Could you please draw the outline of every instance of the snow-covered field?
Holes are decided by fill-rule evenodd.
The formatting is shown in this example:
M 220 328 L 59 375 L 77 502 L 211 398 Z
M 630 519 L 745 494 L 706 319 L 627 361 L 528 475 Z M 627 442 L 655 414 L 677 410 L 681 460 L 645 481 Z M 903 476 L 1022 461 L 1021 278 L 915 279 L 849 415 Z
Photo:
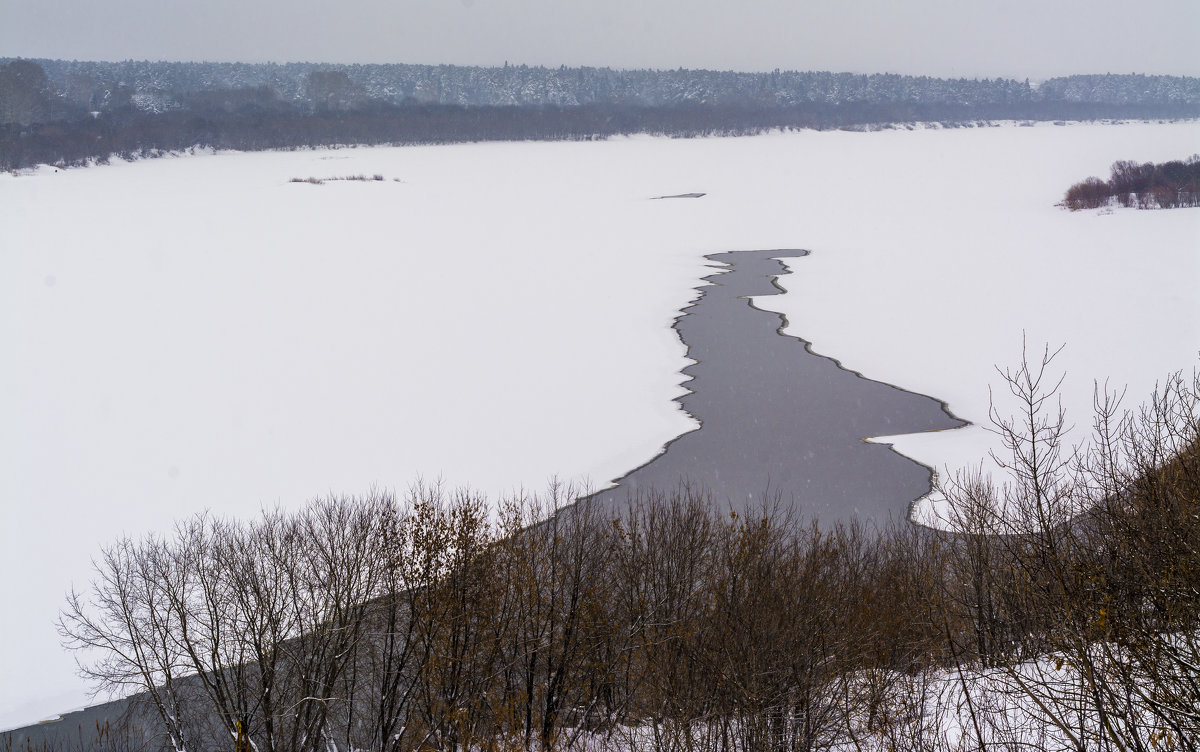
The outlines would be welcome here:
M 1066 342 L 1067 408 L 1090 407 L 1092 377 L 1110 377 L 1138 400 L 1167 372 L 1194 366 L 1200 347 L 1200 210 L 1069 213 L 1054 206 L 1069 183 L 1106 170 L 1117 159 L 1165 161 L 1200 151 L 1200 123 L 1182 123 L 779 134 L 754 138 L 686 140 L 634 138 L 595 143 L 539 143 L 205 155 L 0 178 L 0 547 L 0 728 L 14 727 L 85 703 L 85 690 L 52 627 L 66 588 L 87 585 L 90 557 L 116 536 L 159 530 L 200 509 L 243 515 L 266 505 L 293 507 L 316 495 L 403 487 L 420 475 L 495 493 L 543 485 L 552 475 L 602 485 L 653 456 L 665 442 L 695 425 L 675 404 L 686 359 L 670 322 L 695 293 L 707 252 L 764 248 L 810 248 L 781 282 L 790 292 L 759 303 L 787 313 L 792 331 L 866 376 L 942 398 L 960 418 L 985 423 L 992 366 L 1018 359 L 1023 329 L 1033 344 Z M 989 446 L 989 433 L 973 428 L 890 439 L 903 452 L 932 466 L 976 463 Z M 296 184 L 289 179 L 378 173 L 385 181 Z M 695 191 L 704 198 L 650 201 L 650 197 Z

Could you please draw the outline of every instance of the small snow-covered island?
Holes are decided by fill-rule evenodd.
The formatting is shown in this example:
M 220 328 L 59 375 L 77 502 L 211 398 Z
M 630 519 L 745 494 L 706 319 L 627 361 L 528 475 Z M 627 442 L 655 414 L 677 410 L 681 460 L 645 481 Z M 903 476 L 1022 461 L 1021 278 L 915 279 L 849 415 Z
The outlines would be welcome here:
M 100 61 L 12 55 L 0 65 L 0 597 L 0 750 L 680 750 L 1198 750 L 1200 734 L 1200 171 L 1200 77 L 1066 74 L 1040 79 L 635 67 Z

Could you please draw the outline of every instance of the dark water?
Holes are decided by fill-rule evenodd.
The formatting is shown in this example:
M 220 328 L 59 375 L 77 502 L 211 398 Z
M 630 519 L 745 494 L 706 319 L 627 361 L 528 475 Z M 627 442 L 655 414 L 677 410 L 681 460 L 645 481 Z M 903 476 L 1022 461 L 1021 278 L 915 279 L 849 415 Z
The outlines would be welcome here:
M 28 752 L 88 750 L 95 749 L 128 749 L 133 750 L 152 749 L 146 744 L 142 729 L 155 727 L 153 720 L 134 713 L 126 700 L 117 700 L 65 713 L 60 719 L 7 732 L 0 733 L 0 750 L 10 750 L 9 743 L 13 752 Z M 119 723 L 127 714 L 134 731 L 119 729 Z M 104 746 L 100 741 L 106 723 L 109 727 L 106 739 L 112 746 Z
M 812 353 L 806 341 L 780 333 L 784 317 L 755 308 L 747 297 L 780 294 L 775 278 L 788 273 L 779 259 L 808 255 L 800 250 L 723 252 L 706 257 L 731 269 L 705 278 L 701 296 L 674 324 L 695 363 L 684 370 L 691 392 L 678 400 L 702 427 L 671 442 L 657 458 L 619 479 L 617 487 L 593 496 L 601 502 L 622 503 L 632 494 L 651 488 L 669 492 L 684 480 L 710 493 L 717 504 L 738 508 L 776 494 L 805 516 L 827 524 L 853 515 L 878 521 L 906 516 L 909 504 L 930 490 L 931 470 L 881 445 L 864 442 L 867 437 L 952 428 L 963 425 L 939 401 L 865 378 L 840 366 L 835 360 Z

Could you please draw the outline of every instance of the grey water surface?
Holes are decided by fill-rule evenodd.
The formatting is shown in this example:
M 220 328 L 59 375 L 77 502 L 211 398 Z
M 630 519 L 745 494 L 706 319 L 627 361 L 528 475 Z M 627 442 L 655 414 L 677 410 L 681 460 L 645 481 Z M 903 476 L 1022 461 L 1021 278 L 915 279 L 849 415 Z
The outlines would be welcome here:
M 940 401 L 873 380 L 841 367 L 835 360 L 813 353 L 804 340 L 783 334 L 784 316 L 756 308 L 750 298 L 780 294 L 776 279 L 788 271 L 778 259 L 806 256 L 803 250 L 766 250 L 719 253 L 705 257 L 727 269 L 709 276 L 698 300 L 683 312 L 674 325 L 696 363 L 684 369 L 691 392 L 677 400 L 702 426 L 670 442 L 659 456 L 617 480 L 618 486 L 590 497 L 603 504 L 619 504 L 647 489 L 669 492 L 684 482 L 711 495 L 716 504 L 736 510 L 775 496 L 808 519 L 827 525 L 854 515 L 878 522 L 906 517 L 910 503 L 930 491 L 930 469 L 893 451 L 889 446 L 863 441 L 869 437 L 947 429 L 964 425 Z

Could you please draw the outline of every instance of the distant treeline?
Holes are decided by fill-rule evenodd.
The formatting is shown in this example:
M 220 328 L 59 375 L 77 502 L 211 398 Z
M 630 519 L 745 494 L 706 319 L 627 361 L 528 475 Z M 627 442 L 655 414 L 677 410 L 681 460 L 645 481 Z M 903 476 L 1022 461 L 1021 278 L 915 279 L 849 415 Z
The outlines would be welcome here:
M 581 68 L 436 66 L 410 65 L 262 64 L 134 61 L 112 62 L 34 60 L 45 72 L 52 92 L 91 110 L 106 110 L 131 100 L 142 110 L 186 109 L 196 92 L 266 89 L 283 102 L 295 105 L 311 104 L 326 94 L 328 87 L 345 87 L 344 97 L 394 104 L 408 102 L 473 106 L 573 106 L 589 104 L 618 104 L 653 107 L 687 104 L 787 107 L 806 104 L 897 103 L 978 105 L 1053 102 L 1129 105 L 1200 104 L 1200 79 L 1192 77 L 1128 75 L 1079 75 L 1049 79 L 1039 84 L 1009 79 L 948 79 L 920 76 L 784 71 L 756 73 L 703 70 L 625 70 L 585 67 Z
M 1071 186 L 1066 193 L 1063 204 L 1073 211 L 1082 209 L 1099 208 L 1115 203 L 1125 207 L 1154 208 L 1200 207 L 1200 155 L 1193 155 L 1184 161 L 1174 160 L 1160 164 L 1142 163 L 1126 160 L 1115 162 L 1111 168 L 1111 176 L 1108 182 L 1094 176 Z
M 848 127 L 920 122 L 959 124 L 1001 119 L 1036 120 L 1187 117 L 1200 116 L 1200 78 L 1118 76 L 1058 78 L 1034 89 L 1027 83 L 819 73 L 746 74 L 704 71 L 615 71 L 607 69 L 479 68 L 411 66 L 344 66 L 171 63 L 94 63 L 12 60 L 0 66 L 0 170 L 42 163 L 70 165 L 201 147 L 252 150 L 347 144 L 399 144 L 502 140 L 585 140 L 638 132 L 675 136 L 748 135 L 771 129 Z
M 767 109 L 731 106 L 696 106 L 643 107 L 611 104 L 568 107 L 465 106 L 430 104 L 388 105 L 373 104 L 352 110 L 305 112 L 286 107 L 149 113 L 126 108 L 76 120 L 28 125 L 0 124 L 0 169 L 13 169 L 37 164 L 76 165 L 93 160 L 103 163 L 112 157 L 129 159 L 199 146 L 246 151 L 334 145 L 437 144 L 479 141 L 590 140 L 637 133 L 687 137 L 714 135 L 752 135 L 775 129 L 822 129 L 897 122 L 928 121 L 971 123 L 1013 114 L 1003 108 L 954 105 L 814 105 Z M 1137 117 L 1139 108 L 1076 105 L 1052 108 L 1053 118 Z M 1027 117 L 1036 117 L 1037 105 L 1022 108 Z

